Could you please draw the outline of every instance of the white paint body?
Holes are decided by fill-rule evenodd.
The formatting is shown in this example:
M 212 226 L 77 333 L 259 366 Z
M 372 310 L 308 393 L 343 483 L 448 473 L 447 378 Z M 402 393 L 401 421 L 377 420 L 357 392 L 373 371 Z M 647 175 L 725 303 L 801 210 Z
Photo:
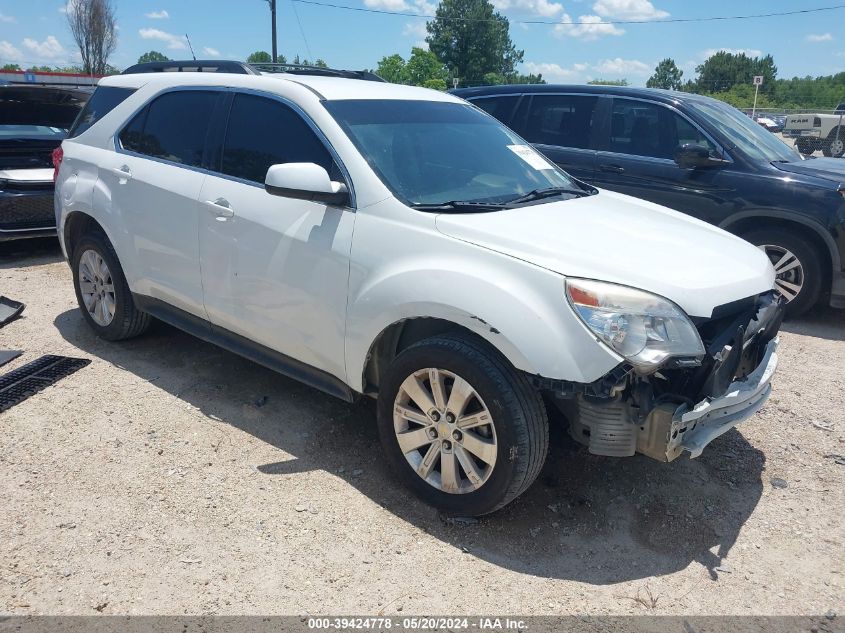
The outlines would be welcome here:
M 437 214 L 410 209 L 391 194 L 321 103 L 321 99 L 403 99 L 462 102 L 451 95 L 419 88 L 335 78 L 174 73 L 108 77 L 101 85 L 138 88 L 134 94 L 79 137 L 66 141 L 56 189 L 59 235 L 63 245 L 65 220 L 74 211 L 89 214 L 102 226 L 114 246 L 132 292 L 155 298 L 328 373 L 360 393 L 368 352 L 381 332 L 402 319 L 436 316 L 476 332 L 503 353 L 517 369 L 555 379 L 591 383 L 623 360 L 596 339 L 570 309 L 564 294 L 565 276 L 592 278 L 636 287 L 669 298 L 692 316 L 709 317 L 714 307 L 772 289 L 774 273 L 764 253 L 716 227 L 656 205 L 603 190 L 594 196 L 481 214 Z M 262 187 L 117 151 L 114 137 L 131 116 L 157 94 L 177 86 L 222 86 L 280 96 L 296 104 L 324 134 L 348 172 L 355 206 L 343 207 L 270 195 Z M 231 206 L 224 213 L 214 202 L 222 198 Z

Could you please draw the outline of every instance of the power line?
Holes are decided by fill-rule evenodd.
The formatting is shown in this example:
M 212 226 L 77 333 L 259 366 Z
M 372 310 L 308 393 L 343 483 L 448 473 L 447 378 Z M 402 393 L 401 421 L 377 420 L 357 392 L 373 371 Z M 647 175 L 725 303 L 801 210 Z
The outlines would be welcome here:
M 308 54 L 309 58 L 313 60 L 313 56 L 311 52 L 310 47 L 303 28 L 295 3 L 292 1 L 291 5 L 293 9 L 299 28 L 301 34 Z
M 586 24 L 590 26 L 601 25 L 661 24 L 666 23 L 684 23 L 741 20 L 777 17 L 790 16 L 836 10 L 845 8 L 845 4 L 831 6 L 769 13 L 722 16 L 714 16 L 683 18 L 672 18 L 657 20 L 614 20 L 586 23 L 574 21 L 520 20 L 508 20 L 518 24 L 567 25 L 577 26 Z M 435 15 L 375 9 L 338 4 L 316 0 L 291 0 L 291 2 L 352 11 L 408 17 L 473 22 L 490 22 L 496 20 L 485 18 L 462 18 L 458 17 L 444 18 Z

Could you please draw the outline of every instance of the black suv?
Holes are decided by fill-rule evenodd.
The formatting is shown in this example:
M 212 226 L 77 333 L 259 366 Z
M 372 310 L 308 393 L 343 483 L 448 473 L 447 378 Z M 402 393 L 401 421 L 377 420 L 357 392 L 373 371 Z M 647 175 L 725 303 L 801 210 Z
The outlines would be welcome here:
M 776 267 L 778 289 L 789 300 L 788 311 L 793 316 L 806 311 L 825 296 L 834 307 L 845 307 L 845 160 L 832 158 L 806 159 L 736 109 L 717 100 L 692 94 L 660 90 L 601 86 L 513 85 L 461 89 L 452 91 L 504 122 L 570 174 L 588 183 L 664 205 L 727 229 L 764 249 Z

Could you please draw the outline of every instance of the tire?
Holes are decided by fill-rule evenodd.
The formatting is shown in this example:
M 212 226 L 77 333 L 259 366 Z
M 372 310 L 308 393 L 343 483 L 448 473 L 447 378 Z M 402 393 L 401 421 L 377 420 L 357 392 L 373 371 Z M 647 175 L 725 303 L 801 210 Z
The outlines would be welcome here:
M 85 319 L 99 337 L 111 341 L 118 341 L 138 336 L 147 330 L 151 321 L 151 316 L 136 309 L 132 296 L 113 246 L 102 232 L 95 232 L 83 236 L 76 245 L 71 260 L 75 292 L 80 309 Z M 100 296 L 99 302 L 92 296 L 92 292 Z
M 764 250 L 774 265 L 787 253 L 791 253 L 798 262 L 798 266 L 779 274 L 776 281 L 776 286 L 788 300 L 786 311 L 787 316 L 796 317 L 806 312 L 818 302 L 822 290 L 823 271 L 821 261 L 813 244 L 799 234 L 792 233 L 788 229 L 773 228 L 755 230 L 742 235 L 743 238 Z M 791 265 L 791 259 L 783 261 L 782 267 Z M 797 293 L 793 295 L 796 285 L 801 286 Z
M 401 481 L 424 501 L 447 515 L 480 516 L 498 510 L 526 491 L 537 477 L 545 461 L 548 450 L 548 417 L 539 394 L 529 383 L 526 376 L 512 367 L 508 361 L 484 342 L 463 335 L 443 335 L 421 341 L 401 352 L 388 368 L 379 392 L 378 403 L 378 424 L 380 437 L 388 463 Z M 403 386 L 416 377 L 431 402 L 437 405 L 428 368 L 436 369 L 444 387 L 440 408 L 444 414 L 432 419 L 408 395 Z M 406 453 L 400 445 L 400 431 L 424 431 L 438 436 L 411 442 L 404 449 L 422 441 L 421 446 Z M 454 413 L 441 404 L 453 402 L 452 393 L 467 393 L 473 393 L 462 407 L 456 405 Z M 447 486 L 449 479 L 444 474 L 447 458 L 454 466 L 458 488 Z M 490 421 L 473 429 L 464 427 L 470 419 Z M 400 406 L 403 412 L 412 411 L 416 421 L 410 423 L 400 412 Z M 426 480 L 417 470 L 426 468 L 427 462 L 431 473 Z M 450 426 L 449 415 L 453 413 L 458 416 Z M 468 456 L 472 458 L 469 470 L 464 465 Z M 464 390 L 454 391 L 457 384 L 465 385 Z M 485 451 L 478 450 L 480 439 Z M 427 461 L 430 450 L 433 456 Z
M 839 158 L 845 155 L 845 129 L 840 128 L 838 139 L 836 129 L 831 133 L 826 141 L 825 140 L 822 151 L 825 157 L 834 157 Z
M 800 138 L 796 140 L 795 145 L 796 149 L 803 155 L 811 155 L 817 150 L 817 145 L 815 141 L 807 138 Z

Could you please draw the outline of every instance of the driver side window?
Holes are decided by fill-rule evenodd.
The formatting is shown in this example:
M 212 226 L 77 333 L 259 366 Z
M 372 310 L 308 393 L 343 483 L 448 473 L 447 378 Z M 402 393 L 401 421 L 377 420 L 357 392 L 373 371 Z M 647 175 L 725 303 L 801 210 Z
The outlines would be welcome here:
M 708 148 L 711 156 L 715 158 L 719 157 L 717 149 L 713 143 L 699 131 L 699 130 L 683 117 L 674 112 L 669 111 L 669 115 L 673 121 L 671 128 L 674 131 L 677 141 L 676 145 L 692 144 L 701 145 Z

